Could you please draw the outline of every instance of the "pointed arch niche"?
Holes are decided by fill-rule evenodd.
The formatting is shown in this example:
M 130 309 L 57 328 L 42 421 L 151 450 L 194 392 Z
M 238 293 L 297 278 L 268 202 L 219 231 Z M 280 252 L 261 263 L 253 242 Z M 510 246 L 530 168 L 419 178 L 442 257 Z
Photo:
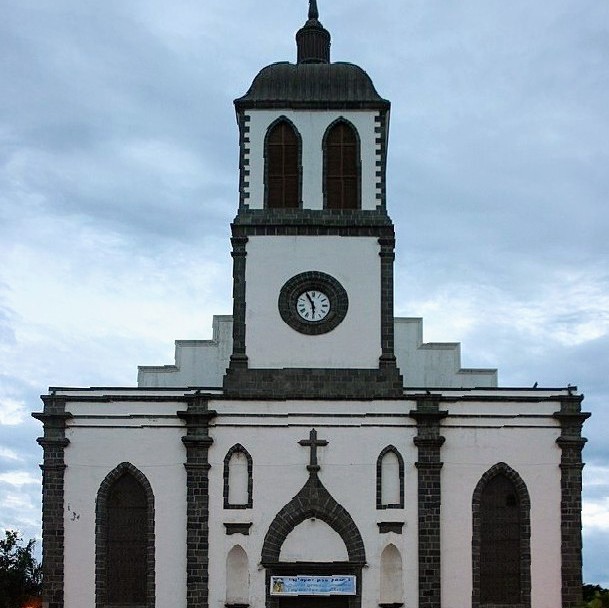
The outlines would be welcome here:
M 503 608 L 531 608 L 530 500 L 527 488 L 519 474 L 505 463 L 497 463 L 483 475 L 475 489 L 472 502 L 473 524 L 472 551 L 473 583 L 472 608 L 489 608 L 499 605 Z
M 400 552 L 394 544 L 388 544 L 381 554 L 380 565 L 380 598 L 379 605 L 383 608 L 397 608 L 403 605 L 403 569 L 402 558 Z
M 281 116 L 269 126 L 265 137 L 264 152 L 265 207 L 270 209 L 291 208 L 300 208 L 302 199 L 302 159 L 302 146 L 301 137 L 297 129 L 287 117 Z
M 326 131 L 323 140 L 323 176 L 324 208 L 329 209 L 361 209 L 361 167 L 360 142 L 357 130 L 353 124 L 341 117 L 330 125 Z
M 249 605 L 249 561 L 245 551 L 240 545 L 236 545 L 228 552 L 226 563 L 226 607 L 241 608 Z
M 143 473 L 130 463 L 123 462 L 107 475 L 99 487 L 96 503 L 96 608 L 105 608 L 113 606 L 141 608 L 153 608 L 155 604 L 155 574 L 154 497 L 151 486 Z
M 395 446 L 389 445 L 382 450 L 377 460 L 376 499 L 376 505 L 377 509 L 400 509 L 404 508 L 404 463 L 403 458 Z
M 334 575 L 345 574 L 355 576 L 357 593 L 353 596 L 334 596 L 326 599 L 333 608 L 361 608 L 361 572 L 366 560 L 365 551 L 362 537 L 350 514 L 332 497 L 319 478 L 315 470 L 310 470 L 309 478 L 298 494 L 277 513 L 266 534 L 262 550 L 261 563 L 266 569 L 267 608 L 292 608 L 322 605 L 319 600 L 303 596 L 298 598 L 285 598 L 269 595 L 271 576 L 314 575 Z M 312 533 L 313 529 L 317 539 L 323 537 L 329 551 L 325 556 L 323 552 L 315 553 L 314 538 L 305 538 L 307 548 L 299 548 L 299 561 L 283 561 L 284 556 L 287 560 L 295 542 L 302 542 L 307 531 Z M 322 561 L 330 556 L 341 561 Z M 346 553 L 346 560 L 340 560 Z
M 240 444 L 236 444 L 227 451 L 224 461 L 223 477 L 224 485 L 223 492 L 225 509 L 245 509 L 252 508 L 253 504 L 253 461 L 251 456 L 247 450 Z

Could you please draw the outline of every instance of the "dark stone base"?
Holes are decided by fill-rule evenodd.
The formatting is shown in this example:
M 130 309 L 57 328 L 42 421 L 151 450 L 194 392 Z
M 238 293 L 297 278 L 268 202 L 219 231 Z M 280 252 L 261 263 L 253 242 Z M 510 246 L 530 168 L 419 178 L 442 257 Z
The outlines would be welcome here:
M 228 398 L 301 399 L 319 398 L 328 399 L 397 399 L 403 397 L 403 379 L 398 369 L 394 367 L 385 367 L 381 369 L 308 369 L 293 368 L 275 369 L 249 369 L 229 368 L 224 378 L 224 395 Z

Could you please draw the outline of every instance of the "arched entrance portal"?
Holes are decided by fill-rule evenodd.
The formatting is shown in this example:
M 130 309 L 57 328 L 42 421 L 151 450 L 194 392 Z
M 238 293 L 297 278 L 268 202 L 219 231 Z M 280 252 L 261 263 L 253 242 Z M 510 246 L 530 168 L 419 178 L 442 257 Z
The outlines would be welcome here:
M 297 495 L 277 513 L 265 537 L 262 553 L 262 564 L 266 569 L 266 608 L 361 608 L 361 570 L 366 561 L 362 537 L 350 514 L 328 493 L 315 471 L 310 469 L 309 479 Z M 301 535 L 299 544 L 291 542 L 291 534 Z M 289 592 L 297 589 L 298 595 L 284 595 L 284 585 Z M 297 555 L 290 547 L 300 546 Z M 324 522 L 321 526 L 311 525 L 314 521 Z M 318 527 L 318 533 L 310 532 Z M 306 521 L 303 529 L 297 530 Z

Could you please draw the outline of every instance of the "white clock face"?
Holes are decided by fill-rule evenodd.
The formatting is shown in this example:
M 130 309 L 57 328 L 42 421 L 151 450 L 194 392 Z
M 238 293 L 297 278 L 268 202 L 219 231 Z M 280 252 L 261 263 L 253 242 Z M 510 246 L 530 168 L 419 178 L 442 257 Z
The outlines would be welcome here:
M 299 295 L 296 302 L 296 308 L 300 317 L 306 321 L 313 322 L 319 322 L 326 318 L 330 311 L 330 301 L 327 295 L 318 290 L 307 290 Z

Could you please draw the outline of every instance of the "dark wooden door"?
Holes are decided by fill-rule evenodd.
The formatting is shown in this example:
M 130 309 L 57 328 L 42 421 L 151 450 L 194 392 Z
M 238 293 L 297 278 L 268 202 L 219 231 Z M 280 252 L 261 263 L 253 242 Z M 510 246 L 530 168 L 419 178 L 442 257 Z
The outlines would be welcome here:
M 349 604 L 347 596 L 315 597 L 298 596 L 300 597 L 281 598 L 280 608 L 348 608 Z

